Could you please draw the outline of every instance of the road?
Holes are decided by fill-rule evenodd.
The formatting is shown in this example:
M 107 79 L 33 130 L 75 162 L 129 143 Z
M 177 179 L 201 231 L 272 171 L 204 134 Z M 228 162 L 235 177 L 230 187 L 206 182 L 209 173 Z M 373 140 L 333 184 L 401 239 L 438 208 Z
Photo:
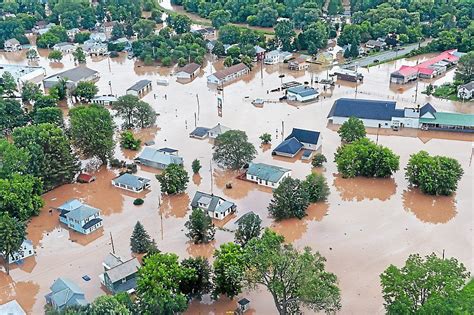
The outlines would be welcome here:
M 391 50 L 385 51 L 379 54 L 374 55 L 365 57 L 355 60 L 348 64 L 344 65 L 344 67 L 353 67 L 357 65 L 361 67 L 365 67 L 372 64 L 376 62 L 382 62 L 386 61 L 405 55 L 419 47 L 419 43 L 415 43 L 403 47 L 403 50 L 397 51 Z M 421 43 L 422 47 L 427 45 L 430 41 L 426 41 Z

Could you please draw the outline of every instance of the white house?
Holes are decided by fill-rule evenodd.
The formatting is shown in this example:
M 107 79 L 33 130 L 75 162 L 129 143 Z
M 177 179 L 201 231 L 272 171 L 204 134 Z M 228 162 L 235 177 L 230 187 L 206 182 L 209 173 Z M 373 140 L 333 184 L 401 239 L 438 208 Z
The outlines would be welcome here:
M 287 89 L 287 96 L 288 100 L 303 102 L 305 102 L 310 101 L 315 99 L 319 96 L 319 92 L 318 89 L 308 86 L 304 85 L 301 85 Z
M 70 40 L 74 39 L 75 35 L 79 33 L 80 33 L 80 29 L 78 28 L 74 28 L 70 29 L 66 31 L 68 38 L 72 39 Z
M 216 219 L 222 220 L 223 219 L 230 214 L 236 212 L 236 207 L 235 203 L 226 200 L 221 197 L 210 194 L 204 193 L 197 190 L 191 203 L 191 208 L 199 208 L 207 212 L 210 217 Z
M 105 33 L 99 32 L 95 32 L 90 34 L 90 40 L 97 42 L 101 42 L 99 43 L 105 42 L 107 41 L 107 37 Z
M 85 41 L 83 45 L 82 46 L 83 50 L 90 55 L 94 55 L 97 56 L 102 55 L 106 55 L 108 52 L 108 47 L 106 43 L 103 43 L 99 41 L 95 41 L 90 39 L 86 41 Z
M 10 264 L 13 263 L 20 261 L 28 257 L 35 255 L 35 252 L 33 244 L 31 240 L 29 240 L 25 239 L 21 245 L 20 249 L 16 252 L 11 255 L 8 259 Z
M 75 88 L 79 82 L 90 81 L 94 82 L 98 80 L 100 76 L 98 71 L 93 70 L 84 66 L 79 66 L 72 69 L 67 70 L 50 76 L 44 79 L 43 82 L 44 88 L 47 89 L 51 88 L 58 83 L 60 79 L 66 80 L 68 88 Z
M 211 84 L 223 84 L 230 81 L 234 80 L 240 77 L 249 73 L 250 71 L 249 67 L 242 63 L 240 63 L 224 69 L 216 72 L 212 74 L 207 77 L 207 82 Z
M 133 192 L 140 192 L 146 189 L 150 189 L 150 180 L 142 177 L 127 173 L 125 173 L 120 176 L 116 178 L 115 178 L 111 181 L 113 186 Z
M 292 58 L 293 54 L 289 52 L 278 50 L 274 50 L 267 53 L 266 54 L 264 59 L 264 63 L 270 65 L 281 63 L 288 60 Z
M 76 46 L 73 44 L 65 42 L 63 42 L 61 43 L 55 44 L 53 47 L 53 49 L 59 51 L 63 53 L 71 53 L 76 50 Z
M 85 234 L 89 234 L 101 227 L 103 223 L 100 214 L 100 210 L 83 203 L 76 199 L 72 199 L 57 208 L 58 211 L 60 211 L 59 220 L 70 228 L 80 233 Z
M 11 38 L 13 39 L 9 39 L 4 42 L 4 50 L 7 52 L 13 52 L 17 51 L 22 50 L 22 46 L 19 41 L 15 38 Z
M 176 77 L 179 79 L 189 79 L 187 80 L 193 79 L 198 75 L 201 67 L 199 64 L 193 63 L 189 63 L 183 67 L 178 69 L 176 73 Z
M 459 86 L 457 96 L 458 94 L 458 98 L 466 100 L 468 100 L 472 98 L 474 94 L 474 81 L 469 82 L 469 83 Z
M 219 135 L 224 133 L 227 131 L 231 130 L 231 128 L 225 126 L 218 123 L 216 126 L 208 130 L 207 134 L 209 138 L 214 139 L 216 139 Z
M 0 305 L 0 314 L 15 315 L 26 315 L 26 313 L 16 300 L 12 300 L 8 302 Z
M 249 167 L 246 173 L 246 179 L 250 181 L 254 182 L 260 185 L 273 188 L 277 188 L 282 180 L 287 177 L 291 176 L 291 170 L 289 169 L 262 163 L 250 163 Z
M 94 97 L 91 101 L 94 105 L 95 104 L 106 106 L 108 106 L 117 101 L 117 97 L 116 97 L 113 95 L 102 95 Z

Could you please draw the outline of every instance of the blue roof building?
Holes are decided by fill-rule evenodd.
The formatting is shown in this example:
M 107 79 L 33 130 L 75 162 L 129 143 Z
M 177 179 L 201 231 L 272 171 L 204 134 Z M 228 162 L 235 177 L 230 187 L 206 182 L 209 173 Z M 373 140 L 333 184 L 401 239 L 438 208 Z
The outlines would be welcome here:
M 88 205 L 82 203 L 76 199 L 72 199 L 57 208 L 60 211 L 59 220 L 70 228 L 80 233 L 84 234 L 88 234 L 96 230 L 102 226 L 102 219 L 100 216 L 100 210 L 92 207 Z
M 304 146 L 302 143 L 295 138 L 291 137 L 293 138 L 287 139 L 285 140 L 281 143 L 273 150 L 272 155 L 278 155 L 288 157 L 294 157 Z
M 111 181 L 113 186 L 123 189 L 134 192 L 140 192 L 144 190 L 145 189 L 149 189 L 150 187 L 150 180 L 142 177 L 127 173 L 125 173 L 120 176 L 116 178 L 115 178 Z
M 272 155 L 278 155 L 288 157 L 294 157 L 302 149 L 312 150 L 315 151 L 318 149 L 319 145 L 320 132 L 315 131 L 296 128 L 293 128 L 291 134 L 286 137 L 284 141 L 273 150 Z
M 151 148 L 146 146 L 140 155 L 140 156 L 135 159 L 135 161 L 144 165 L 159 169 L 164 169 L 171 164 L 183 165 L 183 161 L 182 157 L 163 152 L 158 149 Z
M 63 310 L 65 307 L 74 306 L 84 306 L 88 304 L 83 291 L 74 283 L 70 280 L 65 278 L 58 278 L 53 284 L 50 288 L 51 292 L 46 295 L 45 298 L 47 303 L 52 305 L 53 308 L 59 311 Z
M 228 215 L 236 211 L 236 207 L 235 203 L 226 200 L 221 197 L 212 194 L 208 194 L 203 192 L 197 191 L 194 196 L 191 202 L 191 208 L 200 208 L 208 213 L 211 218 L 220 219 L 224 219 Z
M 205 138 L 208 136 L 208 131 L 209 133 L 210 128 L 202 127 L 197 127 L 188 135 L 192 138 L 204 139 Z
M 264 186 L 276 188 L 285 177 L 291 176 L 291 170 L 285 168 L 267 164 L 261 163 L 250 163 L 246 173 L 246 179 Z

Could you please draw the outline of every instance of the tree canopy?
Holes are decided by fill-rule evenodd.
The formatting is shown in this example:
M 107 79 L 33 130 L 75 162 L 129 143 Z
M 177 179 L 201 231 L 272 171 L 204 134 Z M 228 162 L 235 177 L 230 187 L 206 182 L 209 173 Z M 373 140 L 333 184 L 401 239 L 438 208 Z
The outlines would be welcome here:
M 228 168 L 234 169 L 238 169 L 242 167 L 253 160 L 256 154 L 255 147 L 248 141 L 248 137 L 244 131 L 236 130 L 230 130 L 219 135 L 215 140 L 213 158 L 216 162 Z
M 116 111 L 116 115 L 124 120 L 123 128 L 129 128 L 138 127 L 143 128 L 152 126 L 156 120 L 156 113 L 149 104 L 145 102 L 140 100 L 137 96 L 131 95 L 126 95 L 119 97 L 117 101 L 112 104 L 112 109 Z
M 185 224 L 185 226 L 188 231 L 185 235 L 196 244 L 201 243 L 208 243 L 214 239 L 215 231 L 215 227 L 210 216 L 201 208 L 194 208 L 188 220 Z
M 306 215 L 306 210 L 309 204 L 309 195 L 307 190 L 303 186 L 302 182 L 298 179 L 294 179 L 290 177 L 285 177 L 280 183 L 278 187 L 273 192 L 273 197 L 268 207 L 269 212 L 271 216 L 278 220 L 286 219 L 295 217 L 301 219 Z
M 156 179 L 157 178 L 161 185 L 161 191 L 167 194 L 178 194 L 184 192 L 186 188 L 189 181 L 188 173 L 187 172 L 182 165 L 170 164 L 166 168 L 161 174 L 156 175 Z
M 366 137 L 366 132 L 365 127 L 362 121 L 362 120 L 359 119 L 355 117 L 350 117 L 349 119 L 342 124 L 338 131 L 338 133 L 340 136 L 341 140 L 347 143 L 350 143 L 362 138 Z
M 0 252 L 3 256 L 5 261 L 5 268 L 8 275 L 9 273 L 9 260 L 13 254 L 17 252 L 21 247 L 22 243 L 26 237 L 26 226 L 16 218 L 12 217 L 7 213 L 3 213 L 0 217 Z
M 262 221 L 258 215 L 252 212 L 250 212 L 242 216 L 238 221 L 238 227 L 235 233 L 235 242 L 243 247 L 252 239 L 256 237 L 259 237 L 262 229 L 261 225 Z

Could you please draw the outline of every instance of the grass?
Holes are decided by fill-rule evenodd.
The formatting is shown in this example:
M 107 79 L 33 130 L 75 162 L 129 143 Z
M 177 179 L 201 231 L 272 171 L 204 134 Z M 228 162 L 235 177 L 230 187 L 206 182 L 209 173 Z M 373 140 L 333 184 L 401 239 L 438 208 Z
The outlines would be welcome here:
M 457 87 L 451 83 L 447 83 L 440 86 L 436 87 L 435 86 L 435 90 L 432 95 L 438 98 L 446 99 L 454 101 L 459 100 L 457 96 Z

